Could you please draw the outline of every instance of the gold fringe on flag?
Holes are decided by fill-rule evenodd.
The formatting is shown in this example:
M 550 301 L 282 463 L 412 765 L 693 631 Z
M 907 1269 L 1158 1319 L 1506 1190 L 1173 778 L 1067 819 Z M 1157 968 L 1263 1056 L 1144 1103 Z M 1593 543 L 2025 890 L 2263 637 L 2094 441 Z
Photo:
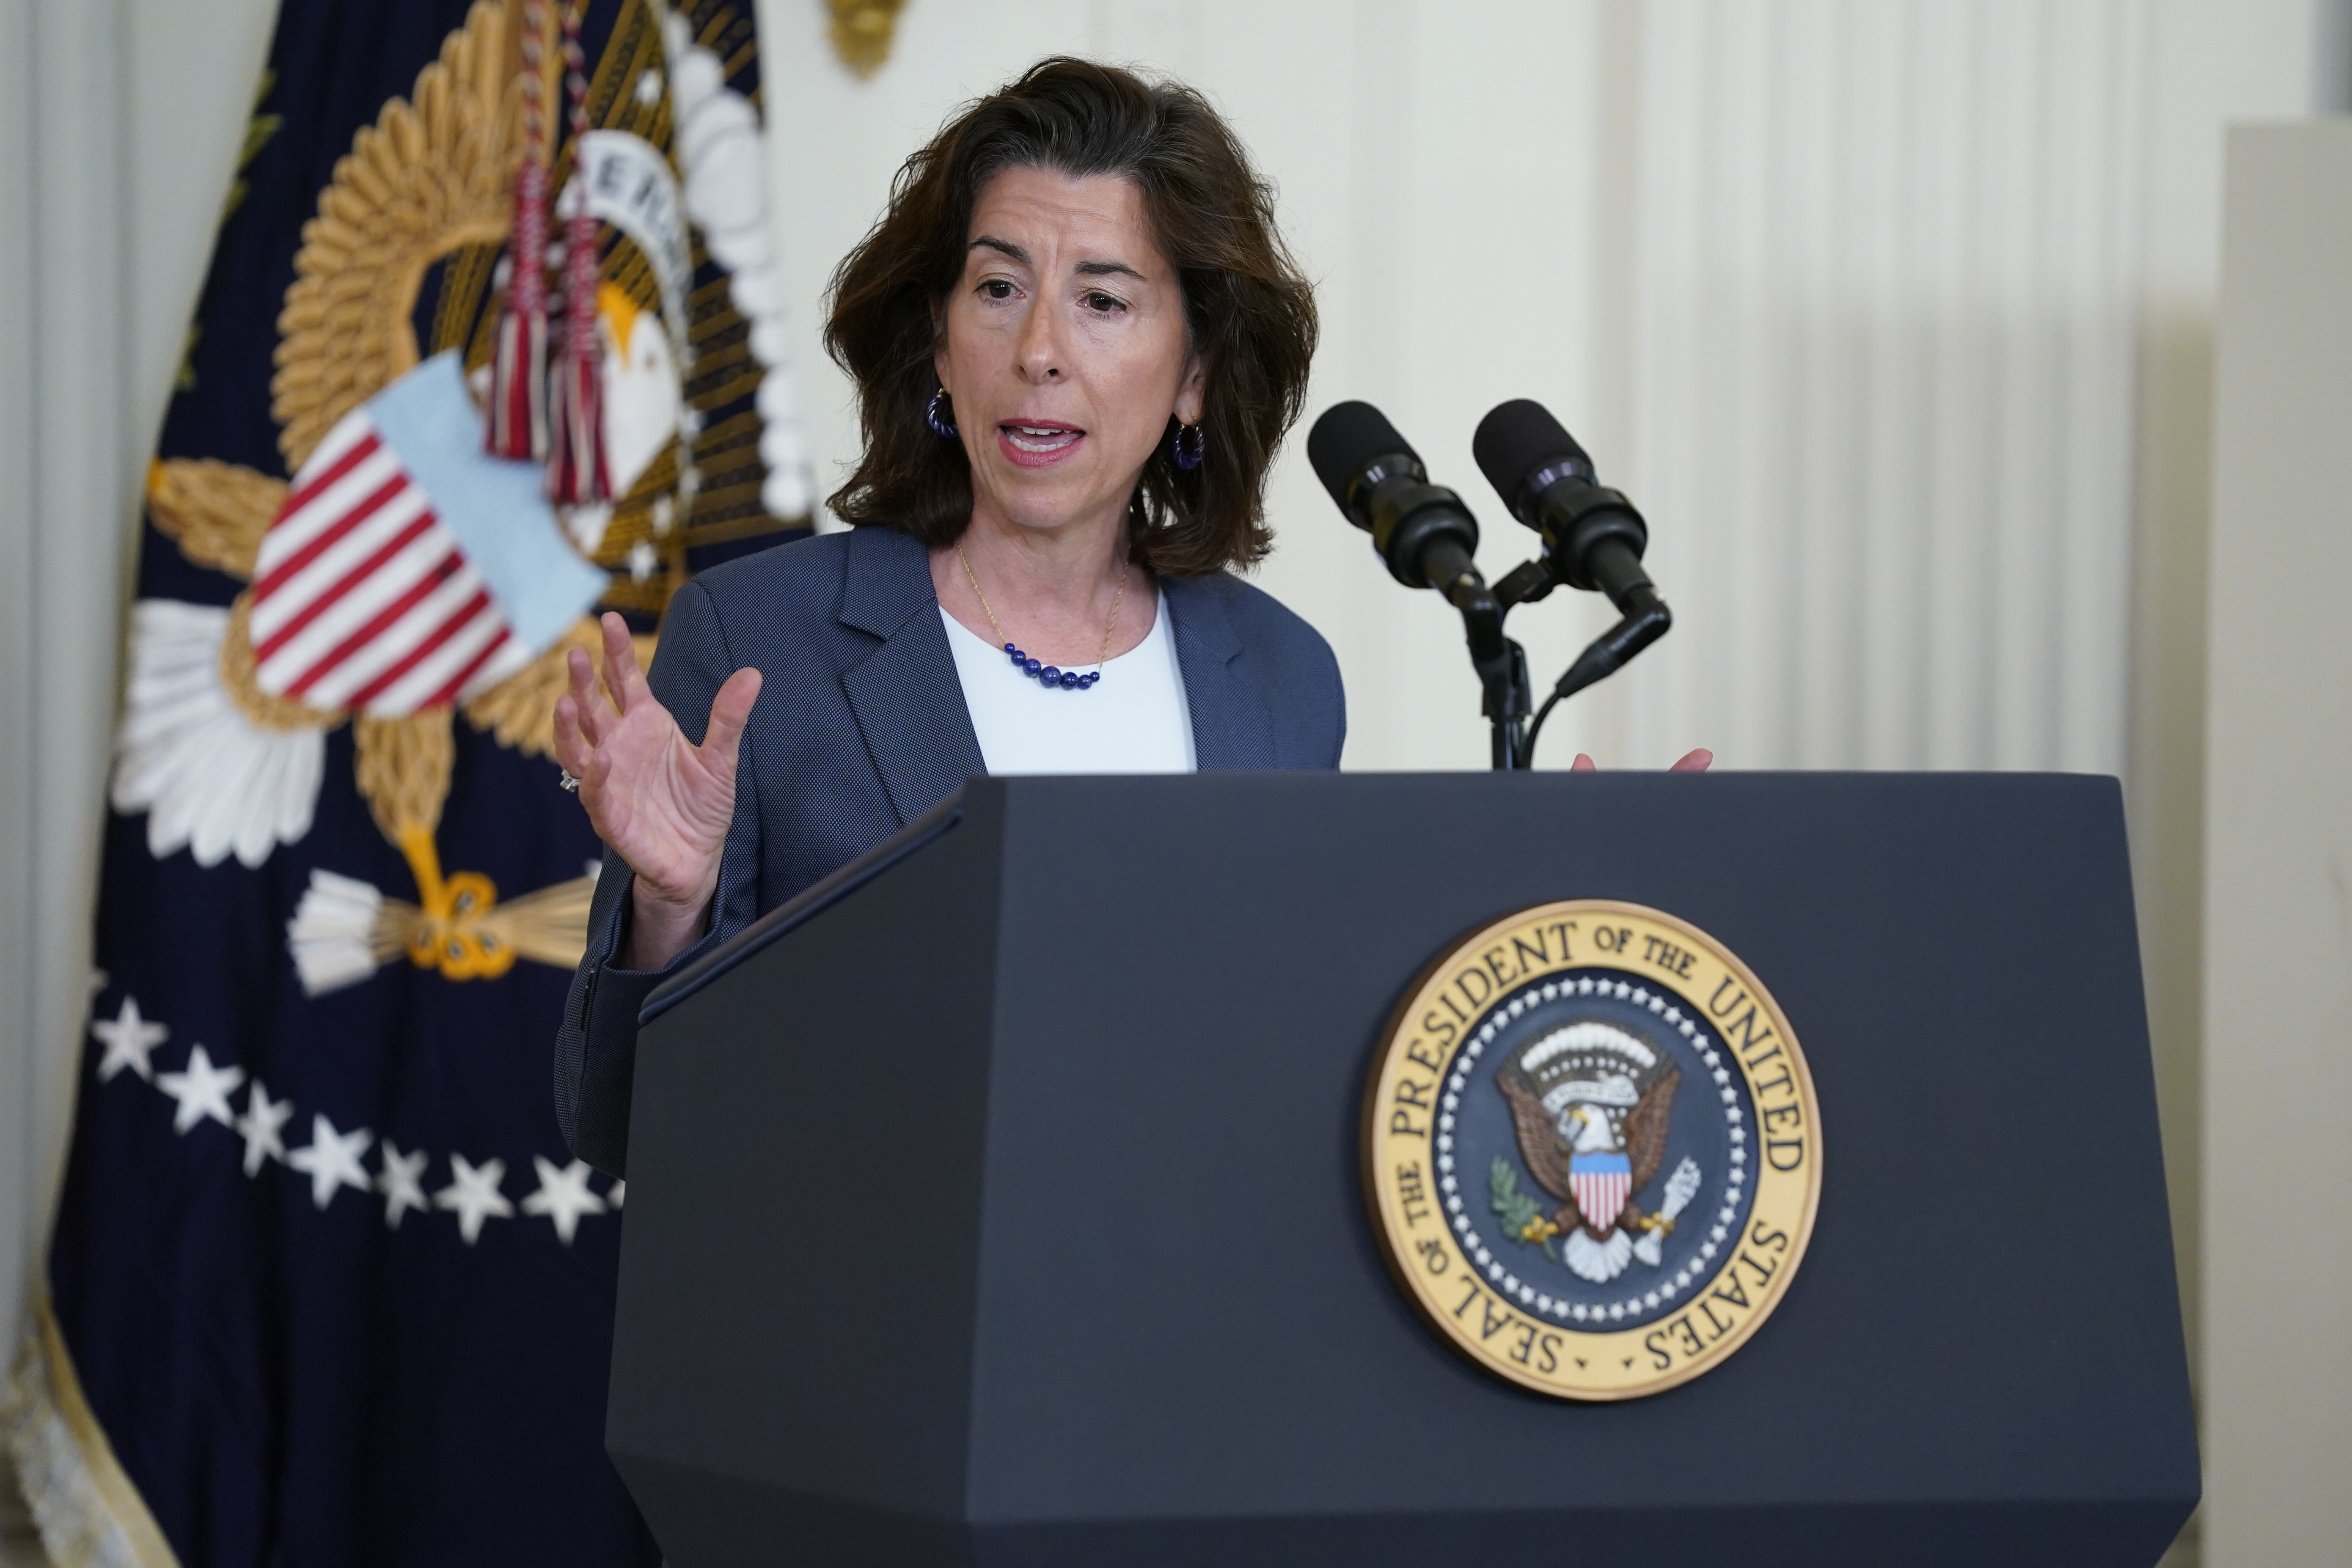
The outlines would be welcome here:
M 178 1561 L 86 1403 L 70 1357 L 43 1289 L 28 1302 L 27 1323 L 0 1409 L 0 1426 L 49 1562 L 58 1568 L 178 1568 Z

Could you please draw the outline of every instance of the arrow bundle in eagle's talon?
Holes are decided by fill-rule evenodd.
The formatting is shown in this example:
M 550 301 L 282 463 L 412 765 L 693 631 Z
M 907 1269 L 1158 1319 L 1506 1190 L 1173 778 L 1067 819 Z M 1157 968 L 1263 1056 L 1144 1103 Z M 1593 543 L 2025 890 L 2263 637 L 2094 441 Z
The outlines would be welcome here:
M 1672 1222 L 1686 1206 L 1700 1185 L 1701 1173 L 1696 1163 L 1686 1155 L 1668 1179 L 1665 1200 L 1654 1217 L 1665 1224 L 1646 1232 L 1635 1245 L 1634 1255 L 1646 1264 L 1655 1268 L 1661 1263 L 1664 1237 L 1671 1228 Z

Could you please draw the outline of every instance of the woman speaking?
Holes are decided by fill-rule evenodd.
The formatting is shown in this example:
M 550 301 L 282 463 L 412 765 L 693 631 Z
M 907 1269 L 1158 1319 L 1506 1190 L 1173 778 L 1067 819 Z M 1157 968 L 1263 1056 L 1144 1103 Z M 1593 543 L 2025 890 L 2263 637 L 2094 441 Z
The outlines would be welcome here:
M 865 453 L 830 504 L 854 529 L 749 556 L 701 574 L 673 598 L 650 675 L 639 669 L 620 617 L 605 616 L 601 701 L 588 656 L 576 651 L 556 715 L 557 753 L 608 850 L 556 1051 L 558 1118 L 576 1155 L 624 1174 L 637 1012 L 660 980 L 932 807 L 974 773 L 1336 768 L 1346 728 L 1341 681 L 1329 647 L 1305 622 L 1233 574 L 1268 552 L 1263 491 L 1273 454 L 1300 411 L 1318 330 L 1312 293 L 1275 228 L 1271 195 L 1229 129 L 1196 92 L 1096 64 L 1055 58 L 965 110 L 902 167 L 883 217 L 835 272 L 826 347 L 857 384 Z

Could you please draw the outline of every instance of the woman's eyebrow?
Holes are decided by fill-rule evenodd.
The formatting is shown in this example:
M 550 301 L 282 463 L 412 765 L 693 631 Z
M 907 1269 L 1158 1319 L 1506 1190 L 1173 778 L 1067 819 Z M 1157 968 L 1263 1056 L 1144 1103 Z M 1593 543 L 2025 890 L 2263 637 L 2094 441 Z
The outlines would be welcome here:
M 1073 269 L 1077 276 L 1127 276 L 1140 281 L 1149 281 L 1140 271 L 1129 264 L 1116 260 L 1089 260 L 1077 263 Z M 1010 241 L 988 235 L 981 235 L 970 241 L 967 249 L 987 248 L 999 253 L 1021 265 L 1034 267 L 1034 259 L 1024 248 Z

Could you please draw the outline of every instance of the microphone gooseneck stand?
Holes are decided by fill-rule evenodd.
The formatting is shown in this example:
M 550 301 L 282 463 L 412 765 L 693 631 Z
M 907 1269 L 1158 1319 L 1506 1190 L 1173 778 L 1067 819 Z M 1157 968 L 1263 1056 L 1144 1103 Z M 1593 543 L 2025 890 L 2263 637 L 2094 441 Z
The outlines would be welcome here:
M 1672 613 L 1643 573 L 1638 557 L 1623 543 L 1611 539 L 1594 552 L 1593 573 L 1621 615 L 1621 620 L 1586 647 L 1562 675 L 1529 724 L 1526 720 L 1526 662 L 1516 640 L 1509 643 L 1518 666 L 1521 729 L 1514 725 L 1507 733 L 1512 761 L 1504 761 L 1507 731 L 1499 722 L 1494 727 L 1495 769 L 1529 768 L 1544 722 L 1561 700 L 1612 674 L 1672 627 Z M 1496 584 L 1494 595 L 1505 610 L 1546 597 L 1559 583 L 1546 556 L 1526 562 Z
M 1483 687 L 1482 710 L 1490 722 L 1493 769 L 1512 772 L 1528 766 L 1531 696 L 1528 661 L 1522 646 L 1506 635 L 1504 627 L 1511 605 L 1497 587 L 1490 587 L 1457 545 L 1452 552 L 1459 560 L 1449 560 L 1431 569 L 1431 582 L 1461 614 L 1473 665 Z M 1430 550 L 1434 556 L 1444 547 Z
M 1466 556 L 1429 571 L 1430 582 L 1461 615 L 1472 663 L 1482 687 L 1482 712 L 1490 724 L 1490 768 L 1498 772 L 1530 770 L 1543 725 L 1559 701 L 1612 674 L 1672 628 L 1672 613 L 1642 568 L 1639 555 L 1622 539 L 1608 538 L 1592 546 L 1584 559 L 1593 583 L 1621 612 L 1621 620 L 1588 645 L 1558 680 L 1539 709 L 1532 709 L 1532 685 L 1525 648 L 1505 632 L 1506 618 L 1516 606 L 1542 599 L 1564 583 L 1580 587 L 1557 566 L 1551 552 L 1522 563 L 1490 587 Z

